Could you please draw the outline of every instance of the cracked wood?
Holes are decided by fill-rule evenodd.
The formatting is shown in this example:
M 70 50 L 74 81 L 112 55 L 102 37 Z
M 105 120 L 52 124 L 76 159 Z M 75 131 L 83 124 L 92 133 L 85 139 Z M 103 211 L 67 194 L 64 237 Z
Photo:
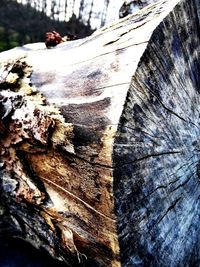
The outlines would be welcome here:
M 198 0 L 186 0 L 166 1 L 162 0 L 145 8 L 137 13 L 101 29 L 88 38 L 58 45 L 56 48 L 46 50 L 44 44 L 32 44 L 5 52 L 0 54 L 1 69 L 0 82 L 0 177 L 1 181 L 0 234 L 9 234 L 25 239 L 39 249 L 45 249 L 55 258 L 66 262 L 66 266 L 151 266 L 197 266 L 200 260 L 199 243 L 199 197 L 200 193 L 199 164 L 199 112 L 200 100 L 199 29 L 200 5 Z

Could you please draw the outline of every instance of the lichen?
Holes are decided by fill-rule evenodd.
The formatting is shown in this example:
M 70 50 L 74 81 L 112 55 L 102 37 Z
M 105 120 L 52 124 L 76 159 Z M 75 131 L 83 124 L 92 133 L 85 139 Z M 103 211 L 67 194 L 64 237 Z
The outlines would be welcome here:
M 30 78 L 32 71 L 31 67 L 26 63 L 24 59 L 19 59 L 14 63 L 10 63 L 11 67 L 0 84 L 0 110 L 1 108 L 0 116 L 1 120 L 0 125 L 0 155 L 2 168 L 8 172 L 12 172 L 16 176 L 19 183 L 16 195 L 19 198 L 23 198 L 27 201 L 36 204 L 42 204 L 45 195 L 38 190 L 37 186 L 24 171 L 23 163 L 20 161 L 19 152 L 38 153 L 47 151 L 49 149 L 56 149 L 60 144 L 67 151 L 74 154 L 73 141 L 73 125 L 70 123 L 66 123 L 60 112 L 56 107 L 48 105 L 42 94 L 35 88 L 31 86 Z M 7 68 L 8 64 L 3 66 L 1 68 Z M 1 69 L 1 73 L 5 73 L 5 71 Z

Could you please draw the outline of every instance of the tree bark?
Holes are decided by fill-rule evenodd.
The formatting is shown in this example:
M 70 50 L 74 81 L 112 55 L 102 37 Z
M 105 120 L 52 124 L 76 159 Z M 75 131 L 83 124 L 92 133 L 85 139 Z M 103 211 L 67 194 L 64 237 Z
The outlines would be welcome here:
M 65 261 L 68 266 L 174 266 L 198 266 L 200 261 L 199 240 L 200 228 L 198 222 L 200 214 L 199 199 L 200 194 L 199 147 L 198 141 L 199 137 L 200 73 L 199 55 L 200 31 L 199 23 L 200 11 L 200 3 L 196 0 L 163 0 L 149 6 L 137 13 L 102 29 L 85 39 L 64 43 L 53 49 L 45 49 L 44 44 L 33 44 L 5 52 L 0 54 L 1 69 L 0 88 L 0 176 L 1 180 L 0 233 L 22 238 L 32 243 L 35 247 L 46 250 L 55 258 Z

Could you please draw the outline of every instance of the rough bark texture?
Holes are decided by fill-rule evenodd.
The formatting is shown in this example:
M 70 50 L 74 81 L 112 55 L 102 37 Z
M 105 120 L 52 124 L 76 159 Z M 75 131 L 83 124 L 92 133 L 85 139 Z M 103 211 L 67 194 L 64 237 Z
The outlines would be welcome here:
M 200 78 L 199 51 L 200 29 L 199 25 L 200 5 L 198 0 L 166 1 L 162 0 L 114 24 L 104 28 L 85 39 L 62 44 L 53 49 L 45 49 L 43 44 L 35 44 L 12 50 L 0 54 L 1 67 L 0 88 L 0 174 L 1 180 L 0 233 L 22 238 L 30 242 L 40 249 L 45 249 L 55 258 L 65 261 L 70 266 L 173 266 L 198 266 L 200 261 L 199 240 L 200 228 L 198 222 L 200 213 L 199 204 L 199 130 Z

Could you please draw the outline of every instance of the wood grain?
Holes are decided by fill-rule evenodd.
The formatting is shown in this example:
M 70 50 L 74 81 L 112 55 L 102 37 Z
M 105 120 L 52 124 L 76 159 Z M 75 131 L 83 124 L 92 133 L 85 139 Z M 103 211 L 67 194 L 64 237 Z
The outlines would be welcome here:
M 199 130 L 199 90 L 200 86 L 199 71 L 199 14 L 200 7 L 199 2 L 194 0 L 170 1 L 161 0 L 132 15 L 101 29 L 88 38 L 61 44 L 53 49 L 46 49 L 44 44 L 33 44 L 0 53 L 1 70 L 0 81 L 0 150 L 1 204 L 0 209 L 1 235 L 5 233 L 25 239 L 38 248 L 47 250 L 53 257 L 66 262 L 68 266 L 198 266 L 200 255 L 198 247 L 199 241 L 199 150 L 198 146 Z

